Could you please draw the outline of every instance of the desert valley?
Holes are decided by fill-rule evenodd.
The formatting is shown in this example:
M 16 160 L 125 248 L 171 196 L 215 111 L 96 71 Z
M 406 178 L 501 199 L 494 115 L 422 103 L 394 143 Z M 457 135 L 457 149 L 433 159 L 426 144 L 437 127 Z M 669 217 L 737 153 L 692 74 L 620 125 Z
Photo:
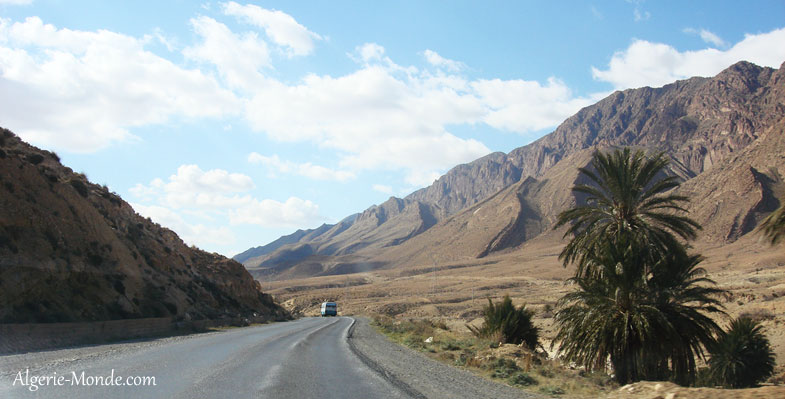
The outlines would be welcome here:
M 575 43 L 575 65 L 537 59 L 534 50 L 518 50 L 547 30 L 557 39 L 534 46 L 555 56 L 568 40 L 534 21 L 507 20 L 503 6 L 486 16 L 462 5 L 455 12 L 485 25 L 471 32 L 462 18 L 443 48 L 468 51 L 480 67 L 449 59 L 424 46 L 410 64 L 394 46 L 357 42 L 355 28 L 378 40 L 404 44 L 411 28 L 430 38 L 432 25 L 413 21 L 407 7 L 387 9 L 409 28 L 379 27 L 322 16 L 325 6 L 290 5 L 314 32 L 283 11 L 232 2 L 161 10 L 161 23 L 181 31 L 176 35 L 152 25 L 130 35 L 105 29 L 59 28 L 25 12 L 48 13 L 53 4 L 0 1 L 0 330 L 0 397 L 213 397 L 588 398 L 765 398 L 785 395 L 785 62 L 770 44 L 785 36 L 785 27 L 762 33 L 733 32 L 735 44 L 704 28 L 680 27 L 675 41 L 706 43 L 706 49 L 684 50 L 633 36 L 675 31 L 677 22 L 653 17 L 644 1 L 589 9 L 574 31 L 598 35 L 579 42 L 608 51 L 621 45 L 609 32 L 625 31 L 628 48 L 604 55 L 607 69 Z M 510 48 L 489 48 L 497 24 L 536 32 L 506 43 Z M 609 22 L 623 7 L 628 22 L 611 29 Z M 408 4 L 442 18 L 444 9 Z M 688 15 L 705 17 L 706 11 L 692 4 Z M 538 81 L 521 78 L 538 68 Z M 191 16 L 181 27 L 172 16 Z M 325 64 L 312 60 L 318 47 Z M 545 5 L 542 13 L 562 14 Z M 519 16 L 531 17 L 520 3 Z

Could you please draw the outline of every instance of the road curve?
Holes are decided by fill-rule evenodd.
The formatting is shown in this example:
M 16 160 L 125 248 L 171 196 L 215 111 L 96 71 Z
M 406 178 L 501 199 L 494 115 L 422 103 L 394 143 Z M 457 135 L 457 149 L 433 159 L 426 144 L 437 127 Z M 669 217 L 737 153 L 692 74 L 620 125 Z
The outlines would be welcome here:
M 289 322 L 227 330 L 222 332 L 166 339 L 161 343 L 131 343 L 0 357 L 0 398 L 225 398 L 405 398 L 418 397 L 393 380 L 384 377 L 356 355 L 346 342 L 353 318 L 333 318 L 305 318 Z M 143 383 L 143 377 L 155 377 L 155 386 L 130 386 L 124 384 Z M 31 390 L 31 378 L 43 378 L 36 391 Z M 103 377 L 102 384 L 112 381 L 112 385 L 95 385 L 100 380 L 95 377 Z M 92 382 L 92 386 L 74 385 L 74 380 L 81 384 Z

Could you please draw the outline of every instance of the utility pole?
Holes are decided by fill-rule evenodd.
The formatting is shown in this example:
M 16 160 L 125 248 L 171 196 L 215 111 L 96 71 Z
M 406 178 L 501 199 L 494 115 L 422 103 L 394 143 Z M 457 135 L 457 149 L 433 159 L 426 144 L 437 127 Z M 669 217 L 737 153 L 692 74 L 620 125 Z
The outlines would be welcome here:
M 437 262 L 435 256 L 436 255 L 431 254 L 430 256 L 433 262 L 433 293 L 432 293 L 434 297 L 436 296 L 437 282 Z

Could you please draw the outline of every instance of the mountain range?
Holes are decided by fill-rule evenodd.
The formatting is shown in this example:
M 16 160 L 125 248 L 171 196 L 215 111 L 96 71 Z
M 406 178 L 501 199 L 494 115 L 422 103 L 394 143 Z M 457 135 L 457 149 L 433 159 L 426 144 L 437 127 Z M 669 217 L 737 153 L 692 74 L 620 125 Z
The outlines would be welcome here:
M 534 142 L 505 154 L 497 152 L 452 169 L 429 186 L 400 199 L 395 197 L 331 225 L 296 232 L 234 256 L 256 277 L 279 279 L 349 273 L 409 265 L 427 265 L 465 258 L 478 258 L 514 250 L 533 238 L 560 240 L 562 233 L 551 230 L 559 213 L 580 201 L 570 189 L 580 179 L 577 168 L 588 166 L 593 152 L 618 147 L 637 147 L 652 153 L 664 152 L 671 160 L 666 173 L 682 178 L 678 193 L 690 196 L 689 214 L 704 227 L 699 234 L 699 242 L 714 244 L 730 243 L 755 229 L 759 221 L 778 206 L 785 190 L 785 69 L 766 68 L 740 61 L 712 78 L 695 77 L 656 88 L 645 87 L 616 92 L 570 117 L 551 133 Z

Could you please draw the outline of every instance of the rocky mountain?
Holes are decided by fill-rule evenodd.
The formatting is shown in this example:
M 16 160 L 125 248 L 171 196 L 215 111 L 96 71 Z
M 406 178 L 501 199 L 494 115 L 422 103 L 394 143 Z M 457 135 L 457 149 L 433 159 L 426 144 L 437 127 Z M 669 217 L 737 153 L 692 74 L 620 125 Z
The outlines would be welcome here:
M 763 68 L 747 62 L 739 62 L 712 78 L 695 77 L 658 88 L 647 87 L 616 92 L 570 117 L 553 132 L 530 144 L 505 154 L 494 153 L 467 164 L 457 166 L 428 187 L 417 191 L 403 199 L 393 198 L 331 228 L 333 234 L 315 234 L 243 263 L 254 273 L 273 272 L 282 276 L 337 273 L 372 267 L 388 267 L 411 262 L 428 263 L 431 255 L 441 253 L 446 257 L 479 257 L 516 247 L 527 240 L 549 231 L 558 213 L 576 201 L 570 189 L 577 178 L 577 167 L 586 166 L 593 151 L 612 147 L 633 146 L 654 152 L 664 151 L 672 160 L 668 173 L 681 177 L 685 182 L 680 190 L 692 197 L 691 215 L 704 225 L 703 241 L 718 243 L 734 241 L 754 228 L 762 216 L 773 210 L 781 199 L 785 148 L 782 141 L 785 112 L 785 69 Z
M 313 230 L 304 230 L 300 229 L 289 235 L 283 236 L 265 245 L 251 248 L 239 254 L 235 255 L 232 259 L 238 262 L 244 262 L 252 258 L 256 258 L 270 253 L 280 248 L 285 245 L 296 243 L 304 239 L 305 236 L 309 234 L 321 234 L 320 231 L 331 228 L 333 225 L 324 224 L 320 227 Z
M 106 188 L 89 182 L 85 176 L 61 165 L 56 154 L 28 145 L 8 130 L 0 129 L 0 323 L 85 321 L 168 316 L 184 319 L 218 318 L 228 316 L 270 315 L 276 318 L 287 315 L 261 288 L 240 263 L 187 246 L 175 233 L 135 213 L 131 206 Z

